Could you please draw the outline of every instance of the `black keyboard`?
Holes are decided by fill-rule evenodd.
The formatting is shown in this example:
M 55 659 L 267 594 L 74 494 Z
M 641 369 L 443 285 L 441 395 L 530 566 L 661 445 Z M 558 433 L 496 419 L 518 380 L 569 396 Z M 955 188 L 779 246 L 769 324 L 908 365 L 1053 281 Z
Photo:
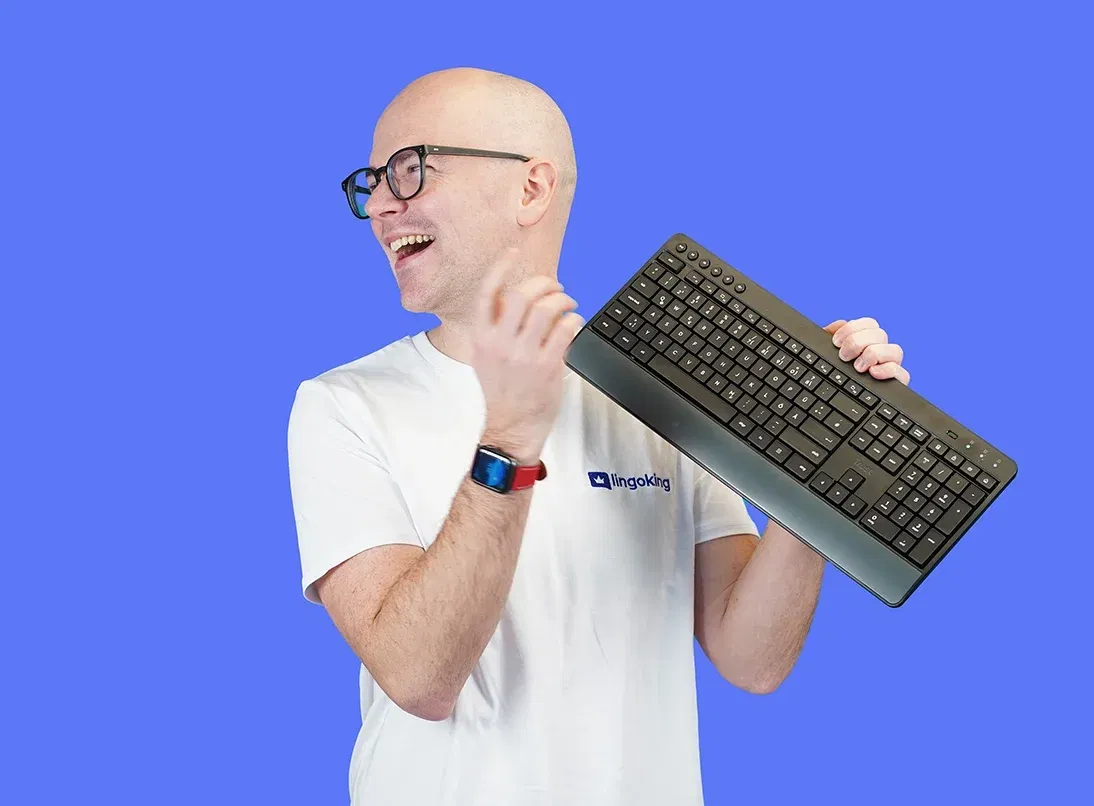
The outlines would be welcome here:
M 567 363 L 573 370 L 890 606 L 900 606 L 1017 475 L 1017 465 L 1012 459 L 897 380 L 880 381 L 840 359 L 828 333 L 686 235 L 678 234 L 661 246 L 581 330 L 568 351 Z

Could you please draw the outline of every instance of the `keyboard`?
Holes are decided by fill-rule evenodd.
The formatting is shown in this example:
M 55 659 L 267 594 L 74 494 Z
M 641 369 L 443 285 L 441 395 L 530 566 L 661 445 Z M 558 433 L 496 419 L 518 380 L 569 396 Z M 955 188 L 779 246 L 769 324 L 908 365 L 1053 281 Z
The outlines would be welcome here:
M 679 233 L 660 246 L 581 329 L 567 352 L 567 366 L 889 606 L 900 607 L 1017 476 L 1014 459 L 897 380 L 878 380 L 840 359 L 830 334 L 693 239 Z

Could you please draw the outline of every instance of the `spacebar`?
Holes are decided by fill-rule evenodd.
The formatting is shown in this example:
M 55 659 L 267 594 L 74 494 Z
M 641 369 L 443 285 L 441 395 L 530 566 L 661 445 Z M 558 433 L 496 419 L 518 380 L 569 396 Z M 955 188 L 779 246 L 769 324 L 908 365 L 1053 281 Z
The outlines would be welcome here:
M 690 376 L 669 361 L 662 354 L 658 354 L 648 362 L 647 366 L 664 378 L 671 384 L 699 404 L 724 423 L 728 423 L 737 413 L 735 409 Z

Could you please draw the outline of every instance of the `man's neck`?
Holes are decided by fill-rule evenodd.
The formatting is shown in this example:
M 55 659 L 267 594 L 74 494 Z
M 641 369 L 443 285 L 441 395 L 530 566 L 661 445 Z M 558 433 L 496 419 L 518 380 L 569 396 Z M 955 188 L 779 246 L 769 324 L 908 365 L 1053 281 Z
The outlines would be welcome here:
M 426 333 L 431 343 L 438 351 L 459 362 L 470 365 L 472 357 L 472 333 L 470 324 L 462 326 L 458 323 L 450 322 L 443 322 Z

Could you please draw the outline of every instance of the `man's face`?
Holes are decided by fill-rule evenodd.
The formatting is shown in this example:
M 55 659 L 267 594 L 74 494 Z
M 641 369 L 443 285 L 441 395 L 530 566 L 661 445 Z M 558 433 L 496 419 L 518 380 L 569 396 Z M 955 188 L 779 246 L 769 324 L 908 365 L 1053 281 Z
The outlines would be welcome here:
M 373 192 L 366 206 L 372 228 L 387 256 L 400 290 L 403 307 L 410 312 L 431 312 L 442 318 L 466 318 L 473 307 L 481 276 L 510 238 L 516 226 L 514 215 L 505 216 L 520 186 L 512 163 L 476 157 L 428 155 L 420 193 L 407 201 L 394 197 L 386 177 Z M 393 115 L 378 126 L 369 163 L 374 167 L 384 166 L 391 155 L 403 147 L 425 143 L 472 146 L 479 144 L 442 134 L 434 127 L 405 125 L 406 117 Z M 409 161 L 412 171 L 420 170 L 416 157 Z M 423 243 L 417 243 L 417 236 L 423 236 Z M 413 235 L 415 243 L 406 243 Z

